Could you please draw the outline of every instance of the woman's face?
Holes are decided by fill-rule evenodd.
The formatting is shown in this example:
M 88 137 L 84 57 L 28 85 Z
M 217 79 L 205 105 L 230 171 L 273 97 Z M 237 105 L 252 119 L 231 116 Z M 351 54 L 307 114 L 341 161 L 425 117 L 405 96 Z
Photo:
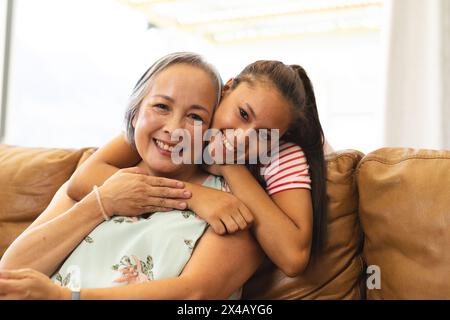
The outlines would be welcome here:
M 184 164 L 175 164 L 172 160 L 172 149 L 179 141 L 172 141 L 171 136 L 175 129 L 186 129 L 193 138 L 194 134 L 194 123 L 201 122 L 202 134 L 209 126 L 217 99 L 217 90 L 209 74 L 200 68 L 185 64 L 176 64 L 168 67 L 155 76 L 150 85 L 150 90 L 141 103 L 138 114 L 132 122 L 135 129 L 135 142 L 137 150 L 152 173 L 156 174 L 175 175 L 183 169 Z
M 244 133 L 251 128 L 257 132 L 261 129 L 268 129 L 269 134 L 271 129 L 278 129 L 280 138 L 288 130 L 291 119 L 291 105 L 279 92 L 276 88 L 271 85 L 259 82 L 255 82 L 252 86 L 244 81 L 232 90 L 226 89 L 220 104 L 215 113 L 213 120 L 212 127 L 220 130 L 233 129 L 242 129 Z M 229 143 L 234 138 L 227 134 L 226 137 Z M 246 152 L 247 159 L 249 154 L 247 137 Z M 236 139 L 233 145 L 236 150 L 239 139 Z M 259 144 L 265 139 L 258 139 L 258 147 L 261 151 Z M 231 86 L 231 80 L 226 84 Z M 267 138 L 270 142 L 270 134 Z M 244 140 L 240 139 L 241 144 Z

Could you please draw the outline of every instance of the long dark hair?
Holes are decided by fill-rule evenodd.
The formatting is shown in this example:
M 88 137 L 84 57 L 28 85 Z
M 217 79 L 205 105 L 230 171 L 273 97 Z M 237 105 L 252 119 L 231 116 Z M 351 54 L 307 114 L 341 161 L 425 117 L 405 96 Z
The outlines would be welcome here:
M 311 258 L 313 262 L 323 248 L 326 237 L 326 210 L 327 206 L 326 185 L 326 168 L 324 150 L 324 133 L 319 118 L 313 86 L 305 70 L 300 65 L 286 65 L 278 61 L 259 60 L 249 65 L 234 79 L 231 90 L 237 87 L 240 83 L 245 82 L 252 86 L 256 82 L 263 82 L 273 85 L 293 107 L 293 118 L 288 130 L 281 138 L 284 141 L 291 142 L 301 147 L 308 161 L 311 183 L 311 191 L 313 206 L 313 223 L 311 253 Z M 261 176 L 255 165 L 248 167 L 262 185 L 266 184 Z

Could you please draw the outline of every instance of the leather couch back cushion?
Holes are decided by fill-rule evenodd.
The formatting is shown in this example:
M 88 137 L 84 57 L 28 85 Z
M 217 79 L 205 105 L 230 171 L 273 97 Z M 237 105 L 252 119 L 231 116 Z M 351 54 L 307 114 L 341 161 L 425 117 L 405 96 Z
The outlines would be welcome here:
M 361 289 L 363 269 L 363 261 L 360 253 L 362 246 L 362 236 L 357 213 L 358 201 L 354 171 L 363 154 L 353 150 L 347 150 L 332 154 L 327 159 L 327 192 L 329 201 L 328 206 L 328 237 L 324 251 L 315 264 L 311 264 L 302 275 L 294 278 L 287 277 L 267 260 L 263 265 L 244 287 L 243 297 L 249 299 L 362 299 L 365 292 Z
M 376 265 L 380 267 L 381 281 L 381 289 L 367 289 L 367 299 L 450 299 L 450 151 L 438 151 L 398 148 L 383 148 L 367 155 L 358 166 L 357 179 L 360 197 L 360 218 L 365 235 L 364 250 L 364 257 L 368 265 Z
M 5 145 L 0 145 L 0 258 L 11 243 L 47 206 L 57 190 L 73 173 L 85 149 L 75 150 L 53 149 L 23 148 Z

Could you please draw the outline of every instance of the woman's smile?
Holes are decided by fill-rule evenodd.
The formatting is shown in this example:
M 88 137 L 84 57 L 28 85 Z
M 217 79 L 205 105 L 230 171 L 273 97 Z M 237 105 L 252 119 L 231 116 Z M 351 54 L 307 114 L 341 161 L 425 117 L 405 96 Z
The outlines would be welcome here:
M 164 156 L 171 157 L 173 151 L 174 151 L 176 143 L 170 142 L 170 143 L 165 141 L 154 138 L 153 137 L 153 141 L 158 151 Z

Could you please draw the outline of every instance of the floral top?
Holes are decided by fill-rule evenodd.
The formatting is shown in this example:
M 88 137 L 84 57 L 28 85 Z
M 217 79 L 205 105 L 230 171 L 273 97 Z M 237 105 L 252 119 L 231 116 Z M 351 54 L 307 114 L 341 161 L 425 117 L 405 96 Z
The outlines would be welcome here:
M 100 224 L 84 239 L 68 257 L 52 277 L 53 281 L 65 287 L 94 288 L 111 287 L 138 283 L 179 276 L 190 258 L 196 244 L 207 228 L 207 222 L 197 217 L 193 211 L 187 211 L 174 210 L 169 212 L 158 212 L 137 217 L 116 216 L 111 219 Z M 217 189 L 228 190 L 222 178 L 210 175 L 202 185 Z M 241 294 L 240 288 L 229 299 L 239 299 Z

